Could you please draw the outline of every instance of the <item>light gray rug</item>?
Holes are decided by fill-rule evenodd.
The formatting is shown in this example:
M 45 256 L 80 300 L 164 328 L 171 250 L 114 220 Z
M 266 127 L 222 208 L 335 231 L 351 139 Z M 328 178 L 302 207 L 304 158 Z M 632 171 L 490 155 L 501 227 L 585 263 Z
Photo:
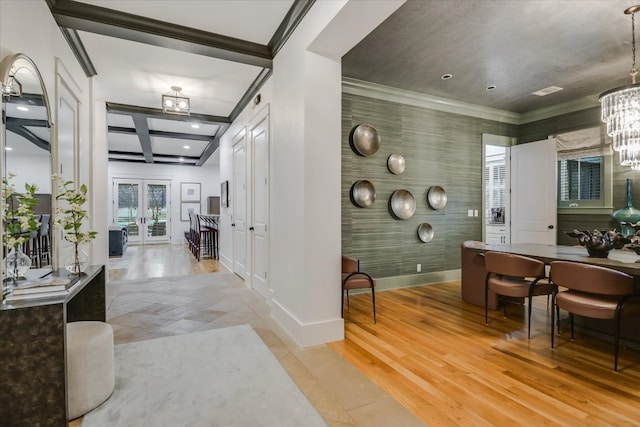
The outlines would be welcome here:
M 83 417 L 82 427 L 106 427 L 147 426 L 161 427 L 262 426 L 327 426 L 323 420 L 249 324 L 238 326 L 119 345 L 115 347 L 116 388 L 107 401 Z

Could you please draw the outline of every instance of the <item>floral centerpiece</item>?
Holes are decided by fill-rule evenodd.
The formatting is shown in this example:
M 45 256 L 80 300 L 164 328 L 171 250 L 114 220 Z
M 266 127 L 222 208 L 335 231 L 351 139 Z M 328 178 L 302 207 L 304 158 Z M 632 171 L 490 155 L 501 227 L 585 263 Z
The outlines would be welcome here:
M 31 232 L 37 231 L 40 225 L 38 219 L 34 214 L 34 207 L 37 201 L 34 194 L 37 190 L 37 185 L 25 183 L 25 193 L 18 193 L 13 185 L 10 181 L 15 175 L 10 173 L 7 178 L 2 178 L 2 206 L 4 217 L 3 245 L 10 251 L 5 258 L 6 276 L 12 278 L 14 282 L 30 268 L 31 261 L 30 257 L 21 251 L 21 246 L 31 238 Z
M 89 218 L 87 211 L 82 207 L 87 199 L 87 187 L 83 184 L 76 190 L 73 181 L 64 181 L 62 177 L 56 174 L 52 177 L 57 184 L 57 193 L 56 200 L 65 201 L 65 205 L 57 207 L 57 216 L 55 220 L 55 225 L 62 228 L 64 232 L 64 239 L 74 245 L 74 253 L 73 257 L 65 262 L 65 267 L 70 273 L 79 275 L 85 268 L 87 263 L 79 249 L 79 245 L 86 243 L 90 243 L 97 235 L 97 231 L 84 231 L 82 228 L 84 220 Z

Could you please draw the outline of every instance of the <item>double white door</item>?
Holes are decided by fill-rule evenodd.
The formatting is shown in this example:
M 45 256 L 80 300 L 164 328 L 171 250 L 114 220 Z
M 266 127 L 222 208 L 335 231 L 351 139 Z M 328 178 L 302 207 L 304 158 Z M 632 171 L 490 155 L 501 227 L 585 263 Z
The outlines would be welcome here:
M 234 272 L 244 278 L 247 284 L 266 297 L 269 297 L 268 273 L 269 253 L 268 232 L 269 210 L 269 149 L 270 145 L 269 128 L 269 117 L 267 113 L 251 123 L 246 130 L 240 132 L 233 138 L 233 167 L 232 196 L 233 266 Z
M 118 179 L 113 179 L 113 187 L 114 223 L 127 228 L 129 243 L 169 243 L 171 222 L 170 213 L 170 181 L 164 180 Z

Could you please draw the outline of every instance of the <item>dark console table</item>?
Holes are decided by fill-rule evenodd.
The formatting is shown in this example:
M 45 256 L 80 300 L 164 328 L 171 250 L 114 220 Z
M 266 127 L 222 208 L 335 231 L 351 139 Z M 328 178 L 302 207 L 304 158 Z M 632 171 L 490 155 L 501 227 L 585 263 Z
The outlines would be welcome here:
M 105 290 L 105 266 L 89 266 L 81 276 L 78 283 L 70 288 L 69 294 L 63 296 L 20 301 L 4 302 L 0 306 L 0 424 L 4 426 L 67 426 L 66 337 L 66 323 L 87 320 L 106 321 Z

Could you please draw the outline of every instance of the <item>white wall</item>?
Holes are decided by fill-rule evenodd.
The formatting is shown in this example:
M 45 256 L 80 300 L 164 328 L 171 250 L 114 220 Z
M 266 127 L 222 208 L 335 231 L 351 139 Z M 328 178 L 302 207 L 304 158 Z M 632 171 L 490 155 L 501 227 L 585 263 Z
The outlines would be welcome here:
M 78 174 L 80 180 L 89 185 L 89 196 L 91 200 L 99 195 L 90 183 L 94 182 L 92 166 L 90 125 L 91 121 L 90 109 L 91 101 L 90 84 L 67 44 L 44 1 L 0 0 L 0 58 L 20 52 L 31 58 L 38 68 L 43 78 L 48 95 L 52 119 L 55 127 L 56 107 L 56 69 L 64 69 L 65 74 L 79 90 L 80 114 L 79 126 L 80 160 Z M 103 263 L 107 260 L 95 255 L 91 247 L 91 263 Z M 90 227 L 97 230 L 106 229 L 106 224 L 97 223 L 94 218 Z M 106 236 L 100 235 L 93 245 L 106 244 Z M 87 207 L 90 215 L 93 214 L 91 201 Z M 97 177 L 97 181 L 105 181 L 106 175 Z
M 271 299 L 272 315 L 299 344 L 306 346 L 344 338 L 343 322 L 340 311 L 340 259 L 341 245 L 340 208 L 341 118 L 341 56 L 401 5 L 403 1 L 342 1 L 316 2 L 274 60 L 274 72 L 266 88 L 270 96 L 263 96 L 263 102 L 271 102 L 270 229 L 270 249 L 269 280 L 273 295 Z M 254 109 L 253 105 L 240 116 L 225 135 L 221 149 L 221 180 L 231 179 L 232 155 L 230 139 L 244 126 L 248 124 Z M 232 247 L 222 245 L 224 263 L 232 261 Z M 226 212 L 226 221 L 221 232 L 231 235 L 230 212 Z
M 110 225 L 114 223 L 113 207 L 112 203 L 113 187 L 111 183 L 114 178 L 154 179 L 169 180 L 171 188 L 171 244 L 185 244 L 184 234 L 189 228 L 189 221 L 180 221 L 180 182 L 194 182 L 201 183 L 201 213 L 207 213 L 207 196 L 220 196 L 220 175 L 219 168 L 215 163 L 210 165 L 208 161 L 203 167 L 135 163 L 119 162 L 109 162 L 108 167 L 109 184 L 108 193 L 109 206 L 107 220 Z M 221 236 L 220 242 L 224 241 Z

